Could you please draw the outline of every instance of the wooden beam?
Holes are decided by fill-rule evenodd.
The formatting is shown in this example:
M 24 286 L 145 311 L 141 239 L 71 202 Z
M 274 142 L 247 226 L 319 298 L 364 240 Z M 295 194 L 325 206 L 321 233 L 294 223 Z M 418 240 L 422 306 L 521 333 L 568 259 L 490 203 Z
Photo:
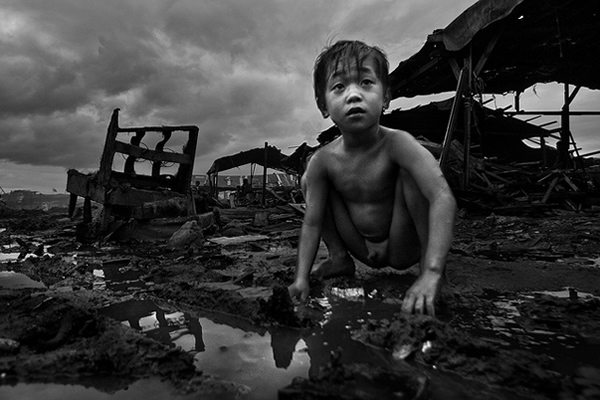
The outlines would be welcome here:
M 130 155 L 137 158 L 141 158 L 153 161 L 167 162 L 171 162 L 183 164 L 191 164 L 194 160 L 189 156 L 191 155 L 176 153 L 158 152 L 152 149 L 148 149 L 133 145 L 118 141 L 115 141 L 115 151 L 121 153 Z
M 466 79 L 465 76 L 466 73 L 464 68 L 460 72 L 456 91 L 452 107 L 449 121 L 447 127 L 442 147 L 442 151 L 439 160 L 439 166 L 443 169 L 445 165 L 450 147 L 458 115 L 458 111 L 460 106 L 460 99 L 464 90 L 465 82 Z
M 503 31 L 499 31 L 488 43 L 485 50 L 480 57 L 473 71 L 473 75 L 477 77 L 480 73 L 485 65 L 485 64 L 489 58 Z

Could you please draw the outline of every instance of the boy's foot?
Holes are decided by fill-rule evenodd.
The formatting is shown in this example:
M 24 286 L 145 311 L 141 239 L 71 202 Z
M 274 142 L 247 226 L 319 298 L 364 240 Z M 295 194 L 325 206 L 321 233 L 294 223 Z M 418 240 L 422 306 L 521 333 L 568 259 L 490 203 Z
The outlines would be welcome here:
M 355 272 L 355 265 L 354 261 L 350 255 L 346 254 L 345 256 L 330 258 L 321 263 L 314 266 L 311 272 L 312 275 L 323 278 L 328 278 L 344 276 L 353 276 Z

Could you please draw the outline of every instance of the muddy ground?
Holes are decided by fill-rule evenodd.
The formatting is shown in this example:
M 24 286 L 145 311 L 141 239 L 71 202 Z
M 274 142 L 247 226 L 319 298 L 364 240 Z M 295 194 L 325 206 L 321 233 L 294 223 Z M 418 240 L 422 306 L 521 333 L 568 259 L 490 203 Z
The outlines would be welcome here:
M 276 367 L 289 367 L 298 339 L 304 339 L 311 364 L 308 374 L 280 386 L 279 399 L 336 398 L 352 399 L 415 398 L 578 399 L 600 399 L 600 215 L 551 210 L 533 215 L 489 216 L 461 214 L 447 268 L 453 291 L 438 308 L 438 318 L 402 315 L 398 311 L 405 290 L 416 277 L 416 271 L 372 270 L 359 264 L 355 277 L 312 282 L 312 297 L 307 305 L 292 305 L 285 288 L 292 282 L 301 216 L 293 207 L 281 206 L 255 217 L 256 210 L 223 210 L 218 224 L 204 228 L 204 240 L 192 246 L 168 248 L 165 241 L 140 242 L 139 226 L 119 243 L 77 242 L 77 220 L 66 219 L 66 210 L 37 211 L 5 210 L 0 214 L 0 242 L 5 259 L 0 265 L 0 305 L 0 385 L 55 382 L 85 384 L 110 394 L 152 376 L 168 383 L 175 395 L 194 395 L 198 398 L 260 398 L 260 389 L 205 373 L 194 362 L 194 355 L 204 350 L 201 327 L 197 328 L 195 352 L 183 351 L 169 342 L 169 329 L 164 310 L 178 309 L 191 332 L 200 314 L 241 329 L 271 334 Z M 376 352 L 385 362 L 377 366 L 335 343 L 335 335 L 346 328 L 352 340 Z M 352 325 L 326 324 L 337 300 L 345 302 Z M 160 327 L 149 331 L 139 324 L 141 316 L 156 314 Z M 33 284 L 16 285 L 5 282 L 16 275 L 29 277 Z M 363 317 L 351 317 L 367 309 Z M 327 254 L 322 246 L 319 258 Z M 322 335 L 321 345 L 313 344 Z

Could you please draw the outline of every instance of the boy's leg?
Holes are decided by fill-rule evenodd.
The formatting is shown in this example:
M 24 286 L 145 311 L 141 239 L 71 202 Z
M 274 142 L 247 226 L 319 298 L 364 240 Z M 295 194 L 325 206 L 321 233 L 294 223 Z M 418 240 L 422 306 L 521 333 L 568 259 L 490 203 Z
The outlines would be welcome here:
M 427 200 L 421 192 L 413 178 L 405 171 L 401 170 L 397 178 L 393 213 L 390 227 L 389 244 L 389 264 L 396 269 L 406 269 L 418 262 L 427 246 L 428 234 L 428 223 L 429 205 Z
M 393 268 L 404 269 L 409 267 L 420 261 L 427 247 L 429 226 L 429 203 L 421 192 L 416 183 L 408 173 L 401 171 L 399 175 L 396 187 L 395 205 L 390 234 L 390 264 Z M 449 299 L 453 297 L 446 270 L 443 271 L 441 297 Z
M 331 196 L 328 196 L 328 203 L 323 222 L 321 236 L 328 250 L 328 259 L 312 267 L 311 274 L 325 278 L 330 277 L 348 275 L 353 275 L 355 271 L 355 267 L 354 260 L 350 256 L 346 247 L 336 228 L 331 211 Z M 303 175 L 300 180 L 302 193 L 306 194 L 306 177 Z
M 355 265 L 354 261 L 350 255 L 348 249 L 352 249 L 352 254 L 361 261 L 365 262 L 368 251 L 365 244 L 364 238 L 359 234 L 351 220 L 346 207 L 339 194 L 331 188 L 328 194 L 328 203 L 324 218 L 321 236 L 327 247 L 328 251 L 328 259 L 321 263 L 314 266 L 312 270 L 312 274 L 325 278 L 338 276 L 353 275 L 355 272 Z M 304 179 L 301 182 L 303 191 L 306 191 Z M 342 236 L 340 232 L 344 233 Z
M 355 272 L 355 266 L 354 261 L 350 255 L 345 244 L 338 231 L 332 215 L 331 207 L 327 207 L 323 223 L 321 236 L 328 250 L 328 259 L 314 266 L 311 273 L 317 276 L 324 278 L 339 276 L 352 276 Z

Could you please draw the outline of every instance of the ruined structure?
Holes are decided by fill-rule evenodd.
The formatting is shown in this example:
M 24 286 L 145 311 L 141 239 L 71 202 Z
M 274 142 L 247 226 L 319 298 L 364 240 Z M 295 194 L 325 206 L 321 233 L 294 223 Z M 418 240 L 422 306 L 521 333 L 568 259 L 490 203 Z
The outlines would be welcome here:
M 117 216 L 147 219 L 163 216 L 177 216 L 192 215 L 196 214 L 190 187 L 198 136 L 198 127 L 193 125 L 167 126 L 119 127 L 119 109 L 114 109 L 108 129 L 104 148 L 101 158 L 99 171 L 92 174 L 85 174 L 73 169 L 68 171 L 67 190 L 71 195 L 68 215 L 73 216 L 78 196 L 84 197 L 84 224 L 92 223 L 91 201 L 103 205 L 103 214 L 99 222 L 99 232 L 105 232 L 112 217 Z M 181 152 L 168 151 L 165 146 L 175 132 L 187 134 L 187 141 Z M 162 135 L 162 140 L 158 141 L 154 149 L 147 149 L 142 142 L 148 133 L 158 134 Z M 150 175 L 145 175 L 134 169 L 137 160 L 149 160 L 152 165 Z M 122 154 L 125 160 L 122 172 L 115 170 L 113 164 L 116 154 Z M 167 174 L 160 172 L 165 166 L 178 164 L 177 173 Z M 119 134 L 133 133 L 129 144 L 119 139 Z

